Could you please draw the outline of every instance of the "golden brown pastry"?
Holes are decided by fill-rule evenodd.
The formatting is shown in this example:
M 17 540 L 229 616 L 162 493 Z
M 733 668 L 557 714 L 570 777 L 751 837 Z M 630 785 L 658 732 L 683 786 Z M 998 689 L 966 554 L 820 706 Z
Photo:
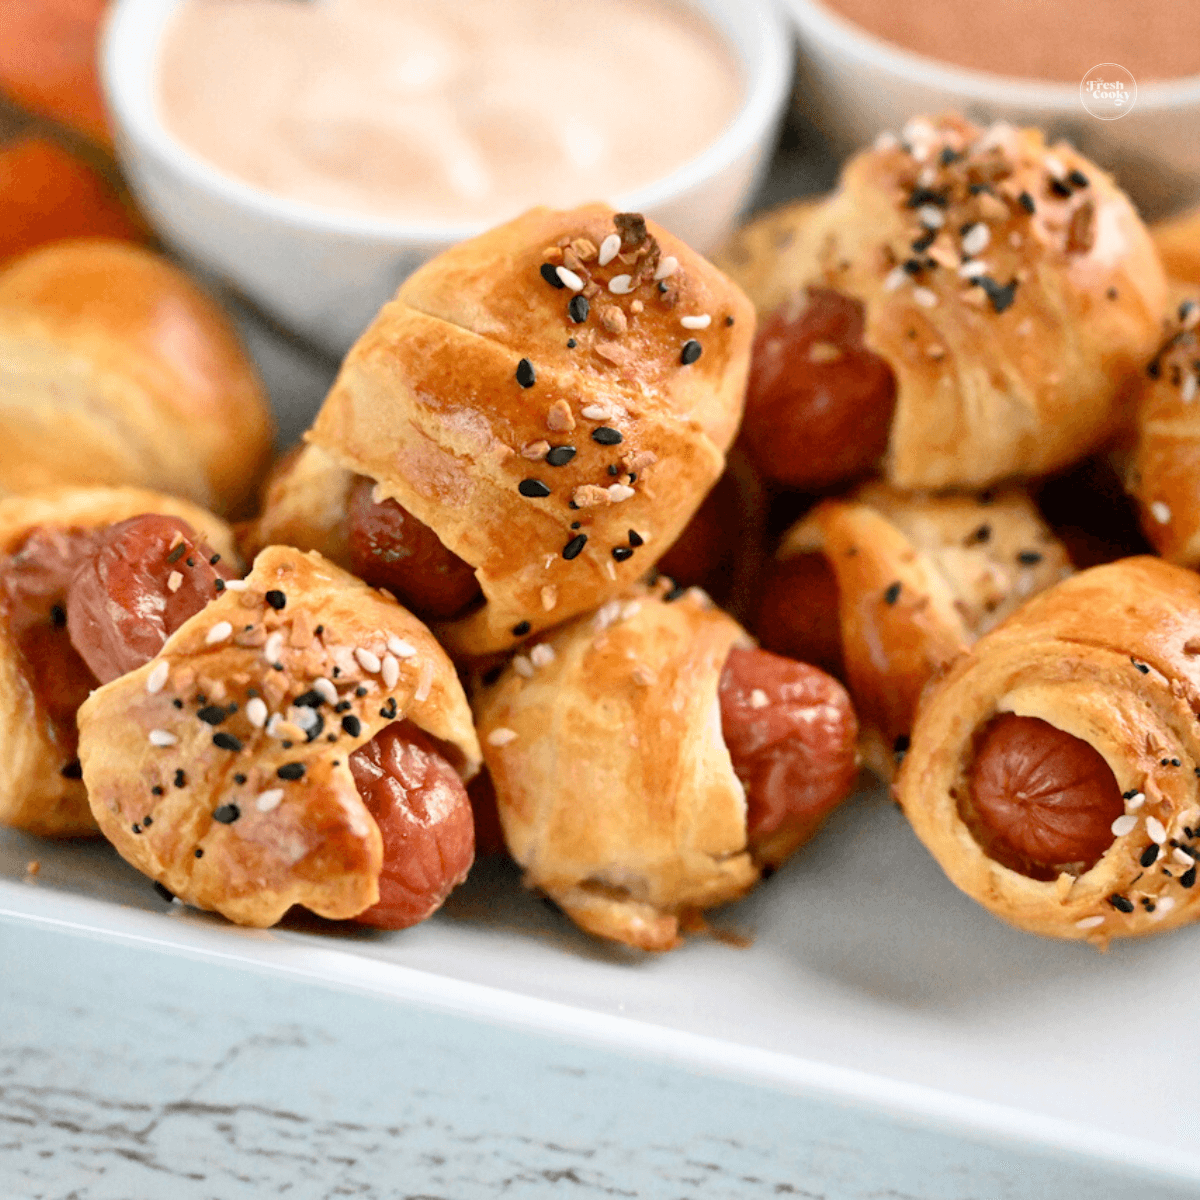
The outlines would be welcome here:
M 1126 468 L 1126 485 L 1138 503 L 1143 531 L 1155 550 L 1169 560 L 1191 568 L 1200 567 L 1200 339 L 1196 336 L 1200 318 L 1200 303 L 1188 299 L 1180 305 L 1174 328 L 1143 376 L 1137 398 L 1136 440 Z
M 880 469 L 889 482 L 906 489 L 975 488 L 1013 477 L 1041 475 L 1083 457 L 1120 427 L 1122 389 L 1156 349 L 1167 298 L 1166 280 L 1151 238 L 1128 200 L 1105 173 L 1065 144 L 1045 145 L 1040 132 L 999 124 L 982 131 L 955 115 L 910 121 L 901 140 L 887 136 L 845 166 L 838 190 L 823 202 L 768 216 L 761 232 L 752 228 L 720 261 L 753 298 L 760 317 L 741 441 L 766 478 L 811 491 Z
M 864 761 L 886 779 L 906 747 L 922 689 L 937 672 L 1032 595 L 1059 581 L 1070 569 L 1066 553 L 1044 524 L 1027 494 L 1016 488 L 979 496 L 931 496 L 904 492 L 873 482 L 842 499 L 824 501 L 786 533 L 765 581 L 757 631 L 765 647 L 816 663 L 846 679 L 862 723 Z
M 181 517 L 217 552 L 236 562 L 231 531 L 222 521 L 190 502 L 140 488 L 65 488 L 0 499 L 0 729 L 0 824 L 43 835 L 70 836 L 96 832 L 81 779 L 77 751 L 76 711 L 96 681 L 71 647 L 66 628 L 65 604 L 68 585 L 87 533 L 147 512 Z
M 1200 576 L 1157 559 L 1143 556 L 1089 569 L 1037 596 L 982 639 L 925 695 L 895 792 L 918 835 L 956 885 L 999 917 L 1027 931 L 1105 946 L 1110 939 L 1158 932 L 1190 921 L 1197 911 L 1196 862 L 1200 849 Z
M 595 614 L 572 622 L 514 658 L 497 683 L 479 693 L 475 705 L 478 728 L 509 850 L 531 886 L 541 889 L 587 932 L 646 950 L 671 950 L 700 910 L 741 897 L 759 878 L 764 865 L 776 865 L 813 834 L 830 810 L 848 794 L 855 775 L 856 721 L 843 688 L 817 669 L 756 650 L 745 632 L 697 589 L 671 589 L 666 582 L 610 601 Z
M 125 859 L 187 903 L 221 913 L 239 924 L 268 927 L 293 905 L 302 905 L 318 915 L 398 928 L 426 916 L 465 873 L 474 846 L 470 810 L 461 781 L 452 782 L 461 799 L 456 812 L 441 811 L 455 800 L 431 773 L 451 769 L 463 780 L 474 774 L 481 758 L 468 706 L 452 664 L 427 629 L 403 608 L 314 554 L 274 546 L 262 551 L 245 581 L 233 583 L 171 635 L 157 656 L 96 690 L 79 712 L 80 758 L 93 812 L 101 829 Z M 463 860 L 450 878 L 431 881 L 449 853 Z M 415 863 L 391 860 L 407 843 L 417 842 Z M 380 790 L 389 773 L 398 782 L 389 799 Z M 416 767 L 402 756 L 415 745 Z
M 676 238 L 638 216 L 595 204 L 564 213 L 538 209 L 440 255 L 411 276 L 354 346 L 308 438 L 308 448 L 272 486 L 258 538 L 286 536 L 300 546 L 327 548 L 372 583 L 388 587 L 419 614 L 438 621 L 438 634 L 455 654 L 481 654 L 508 648 L 523 636 L 594 608 L 644 575 L 678 535 L 719 475 L 739 420 L 753 329 L 753 310 L 739 289 Z M 424 562 L 438 585 L 432 598 L 406 589 L 403 566 L 409 559 Z M 337 530 L 332 496 L 346 493 L 350 530 Z M 410 529 L 411 540 L 390 544 L 388 521 Z
M 1151 232 L 1165 270 L 1172 281 L 1194 289 L 1200 285 L 1200 209 L 1195 208 L 1151 226 Z
M 159 255 L 122 242 L 94 239 L 51 244 L 16 261 L 0 273 L 0 492 L 22 492 L 53 485 L 138 485 L 175 493 L 223 513 L 233 511 L 252 493 L 269 457 L 273 430 L 265 395 L 227 317 L 189 278 Z

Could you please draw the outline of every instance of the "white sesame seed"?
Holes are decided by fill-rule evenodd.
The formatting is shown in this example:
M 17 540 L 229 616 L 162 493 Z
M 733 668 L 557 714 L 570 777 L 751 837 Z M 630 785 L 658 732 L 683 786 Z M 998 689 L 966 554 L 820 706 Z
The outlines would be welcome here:
M 230 591 L 243 591 L 247 590 L 249 585 L 247 580 L 225 580 L 225 590 Z
M 260 793 L 255 800 L 255 808 L 263 814 L 274 810 L 281 803 L 285 793 L 283 788 L 275 788 Z
M 631 274 L 622 274 L 613 277 L 609 282 L 608 287 L 609 291 L 614 294 L 627 294 L 633 290 L 633 283 Z
M 617 502 L 623 501 L 633 497 L 636 494 L 635 489 L 627 485 L 616 483 L 608 486 L 607 491 L 612 501 Z
M 177 592 L 181 586 L 183 581 L 183 576 L 177 569 L 168 575 L 167 586 L 168 590 L 172 593 Z
M 533 666 L 539 668 L 546 667 L 555 661 L 556 654 L 552 646 L 546 643 L 540 643 L 532 648 L 530 652 L 530 660 Z
M 362 647 L 357 647 L 354 651 L 355 659 L 363 670 L 369 673 L 378 673 L 381 668 L 381 662 L 378 656 L 372 652 Z
M 502 747 L 509 744 L 516 739 L 518 735 L 514 730 L 504 727 L 498 727 L 489 732 L 486 739 L 489 745 L 497 747 Z
M 936 307 L 938 300 L 936 293 L 929 289 L 924 287 L 918 287 L 913 289 L 913 297 L 914 301 L 923 307 L 929 308 Z
M 964 278 L 974 278 L 988 273 L 988 264 L 983 260 L 976 259 L 963 262 L 957 269 L 960 276 Z
M 417 688 L 413 694 L 414 701 L 421 703 L 427 699 L 431 691 L 434 669 L 432 659 L 426 658 L 421 661 Z
M 1117 818 L 1112 822 L 1111 831 L 1115 837 L 1121 837 L 1130 833 L 1137 826 L 1138 820 L 1136 816 L 1126 814 Z
M 1146 798 L 1144 793 L 1138 791 L 1126 801 L 1126 807 L 1128 812 L 1135 812 L 1143 806 Z
M 205 644 L 212 645 L 227 639 L 232 635 L 233 629 L 232 624 L 227 621 L 221 621 L 213 625 L 209 630 L 205 638 Z
M 387 641 L 387 649 L 398 658 L 402 659 L 415 656 L 416 650 L 411 644 L 401 639 L 395 635 L 390 635 Z
M 386 688 L 393 689 L 398 681 L 400 672 L 398 659 L 390 653 L 383 657 L 381 665 L 381 677 Z
M 1060 180 L 1066 177 L 1067 171 L 1065 166 L 1057 156 L 1047 154 L 1044 159 L 1044 164 L 1051 175 L 1056 179 Z
M 273 664 L 279 661 L 280 653 L 282 649 L 284 637 L 283 632 L 277 630 L 268 637 L 264 645 L 263 656 L 267 662 Z
M 679 265 L 678 259 L 673 256 L 666 256 L 661 259 L 653 277 L 656 282 L 670 277 L 675 274 L 678 269 Z
M 300 728 L 307 734 L 322 720 L 314 708 L 306 706 L 293 706 L 288 709 L 288 719 Z
M 276 713 L 271 715 L 265 726 L 265 732 L 270 736 L 276 738 L 283 738 L 284 734 L 280 731 L 279 726 L 286 723 L 280 713 Z
M 1187 867 L 1191 867 L 1196 865 L 1195 860 L 1183 850 L 1179 848 L 1174 848 L 1172 852 L 1172 857 L 1174 861 Z
M 606 603 L 596 612 L 593 623 L 596 631 L 602 631 L 619 619 L 623 604 L 618 600 L 613 600 Z
M 313 681 L 313 690 L 317 691 L 326 701 L 332 705 L 337 703 L 339 699 L 338 693 L 333 683 L 328 678 L 320 677 Z
M 1172 910 L 1176 905 L 1176 899 L 1172 896 L 1164 896 L 1157 899 L 1156 904 L 1157 914 L 1164 914 Z
M 156 728 L 149 731 L 148 738 L 151 744 L 160 747 L 168 747 L 177 744 L 178 740 L 177 736 L 170 732 L 159 728 Z
M 622 608 L 621 613 L 621 619 L 625 620 L 629 620 L 639 612 L 641 608 L 641 601 L 633 600 L 625 603 Z
M 1151 840 L 1160 845 L 1166 841 L 1167 835 L 1166 831 L 1160 820 L 1153 816 L 1146 817 L 1146 831 Z
M 1169 506 L 1163 502 L 1159 501 L 1154 501 L 1149 506 L 1151 514 L 1156 522 L 1164 525 L 1170 523 L 1172 515 Z
M 566 287 L 573 291 L 577 292 L 582 290 L 584 286 L 583 280 L 574 272 L 563 266 L 558 266 L 556 269 L 557 276 Z
M 1196 396 L 1200 381 L 1194 373 L 1190 372 L 1184 375 L 1181 385 L 1180 399 L 1185 403 L 1190 403 Z
M 581 411 L 581 416 L 588 420 L 607 420 L 613 414 L 608 406 L 599 404 L 592 404 L 584 407 Z
M 147 693 L 156 694 L 162 690 L 168 679 L 170 668 L 169 663 L 165 660 L 161 660 L 154 667 L 147 678 L 145 686 Z
M 961 242 L 963 253 L 973 256 L 980 254 L 990 242 L 990 229 L 984 222 L 978 222 L 973 225 L 963 234 Z
M 945 217 L 940 208 L 935 205 L 920 205 L 915 212 L 921 224 L 928 229 L 939 229 L 945 224 Z
M 708 328 L 711 324 L 712 319 L 710 314 L 703 314 L 699 315 L 682 317 L 680 322 L 683 327 L 690 330 L 702 330 Z
M 769 698 L 766 692 L 762 689 L 758 688 L 754 688 L 751 693 L 750 698 L 750 706 L 755 709 L 760 709 L 769 706 Z
M 268 707 L 260 697 L 254 697 L 246 702 L 245 711 L 248 719 L 254 727 L 261 728 L 265 725 L 268 715 Z
M 513 658 L 512 663 L 513 667 L 517 674 L 524 678 L 529 679 L 534 677 L 535 671 L 530 659 L 524 655 L 518 654 Z
M 910 277 L 902 266 L 897 266 L 890 271 L 884 279 L 883 286 L 885 291 L 895 291 L 909 281 Z
M 1102 924 L 1106 918 L 1102 915 L 1095 915 L 1079 919 L 1075 923 L 1075 927 L 1082 930 L 1094 928 Z
M 598 257 L 599 266 L 606 266 L 619 252 L 622 240 L 618 234 L 612 233 L 605 237 L 599 248 Z

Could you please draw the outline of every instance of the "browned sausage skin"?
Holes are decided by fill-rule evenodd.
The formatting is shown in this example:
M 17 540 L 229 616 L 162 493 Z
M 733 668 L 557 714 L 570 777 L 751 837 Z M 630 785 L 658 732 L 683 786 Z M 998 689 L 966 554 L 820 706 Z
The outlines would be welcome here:
M 76 538 L 71 544 L 83 560 L 76 565 L 66 598 L 66 626 L 91 681 L 107 682 L 144 664 L 159 652 L 172 632 L 202 609 L 232 575 L 186 523 L 175 518 L 146 515 L 99 530 L 88 543 Z M 471 867 L 474 850 L 474 825 L 466 790 L 452 766 L 416 727 L 405 721 L 390 724 L 350 756 L 349 764 L 357 789 L 380 829 L 383 842 L 383 862 L 379 879 L 380 901 L 354 919 L 374 927 L 398 929 L 417 923 L 438 908 Z
M 463 614 L 481 595 L 473 568 L 443 545 L 436 533 L 392 499 L 374 502 L 374 481 L 362 475 L 355 480 L 350 492 L 347 519 L 351 571 L 372 586 L 386 588 L 417 616 L 425 620 L 448 620 Z
M 746 789 L 748 840 L 751 851 L 760 861 L 774 866 L 808 838 L 832 810 L 848 795 L 857 772 L 856 749 L 858 726 L 849 696 L 837 681 L 815 667 L 760 650 L 735 648 L 729 652 L 719 683 L 722 730 L 736 773 Z
M 886 361 L 863 345 L 864 315 L 862 303 L 828 288 L 813 288 L 787 301 L 763 322 L 754 341 L 741 443 L 765 478 L 782 486 L 800 489 L 824 488 L 869 473 L 887 450 L 896 392 L 895 377 Z
M 1120 788 L 1108 764 L 1092 746 L 1040 719 L 1007 713 L 995 717 L 977 736 L 969 776 L 969 791 L 958 802 L 960 816 L 990 858 L 1033 879 L 1054 879 L 1062 870 L 1077 874 L 1092 867 L 1114 840 L 1111 825 L 1125 810 Z

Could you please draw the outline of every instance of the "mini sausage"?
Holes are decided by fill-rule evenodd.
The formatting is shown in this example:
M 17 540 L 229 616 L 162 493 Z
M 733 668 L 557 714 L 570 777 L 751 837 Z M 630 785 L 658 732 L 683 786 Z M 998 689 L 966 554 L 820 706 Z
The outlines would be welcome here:
M 886 361 L 863 345 L 864 315 L 862 303 L 828 288 L 808 288 L 805 303 L 798 298 L 786 302 L 761 325 L 754 342 L 741 441 L 751 459 L 766 479 L 787 487 L 810 490 L 830 486 L 868 473 L 886 453 L 895 403 L 896 380 Z
M 992 859 L 1034 878 L 1055 878 L 1062 868 L 1089 870 L 1113 842 L 1112 822 L 1124 813 L 1124 803 L 1118 783 L 1104 758 L 1088 743 L 1040 719 L 1007 713 L 992 719 L 979 736 L 969 771 L 969 796 L 959 798 L 960 816 Z
M 817 553 L 806 553 L 771 563 L 762 582 L 759 607 L 754 629 L 762 645 L 768 650 L 814 665 L 835 676 L 844 677 L 838 585 L 836 577 L 825 556 Z
M 392 723 L 350 756 L 349 765 L 361 797 L 378 825 L 383 839 L 383 864 L 379 879 L 380 901 L 353 919 L 359 923 L 387 929 L 402 929 L 417 923 L 439 908 L 454 887 L 464 879 L 474 860 L 474 819 L 466 788 L 449 762 L 439 754 L 427 736 L 408 721 Z
M 359 477 L 352 486 L 348 507 L 348 537 L 352 572 L 373 586 L 386 588 L 423 620 L 448 620 L 460 615 L 476 601 L 481 592 L 472 567 L 442 544 L 435 532 L 391 498 L 376 504 L 373 497 L 374 483 L 369 477 Z
M 71 643 L 98 680 L 104 684 L 142 665 L 158 653 L 169 636 L 219 592 L 220 584 L 234 574 L 195 533 L 188 523 L 176 517 L 147 513 L 98 530 L 91 551 L 77 567 L 67 595 L 66 616 Z
M 746 789 L 749 848 L 762 860 L 774 864 L 812 834 L 827 814 L 848 795 L 857 772 L 856 756 L 857 722 L 848 694 L 835 679 L 814 667 L 760 650 L 735 648 L 729 652 L 718 686 L 722 729 L 735 771 Z

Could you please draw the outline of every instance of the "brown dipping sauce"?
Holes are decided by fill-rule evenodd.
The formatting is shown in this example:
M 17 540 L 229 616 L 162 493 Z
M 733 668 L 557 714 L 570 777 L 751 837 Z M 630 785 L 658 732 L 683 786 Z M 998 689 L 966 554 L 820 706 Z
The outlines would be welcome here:
M 1173 79 L 1200 73 L 1200 5 L 1162 0 L 1052 0 L 1004 0 L 1000 3 L 964 3 L 960 0 L 822 0 L 827 7 L 880 38 L 929 57 L 966 68 L 1011 77 L 1078 83 L 1094 65 L 1115 62 L 1130 71 L 1138 82 Z

